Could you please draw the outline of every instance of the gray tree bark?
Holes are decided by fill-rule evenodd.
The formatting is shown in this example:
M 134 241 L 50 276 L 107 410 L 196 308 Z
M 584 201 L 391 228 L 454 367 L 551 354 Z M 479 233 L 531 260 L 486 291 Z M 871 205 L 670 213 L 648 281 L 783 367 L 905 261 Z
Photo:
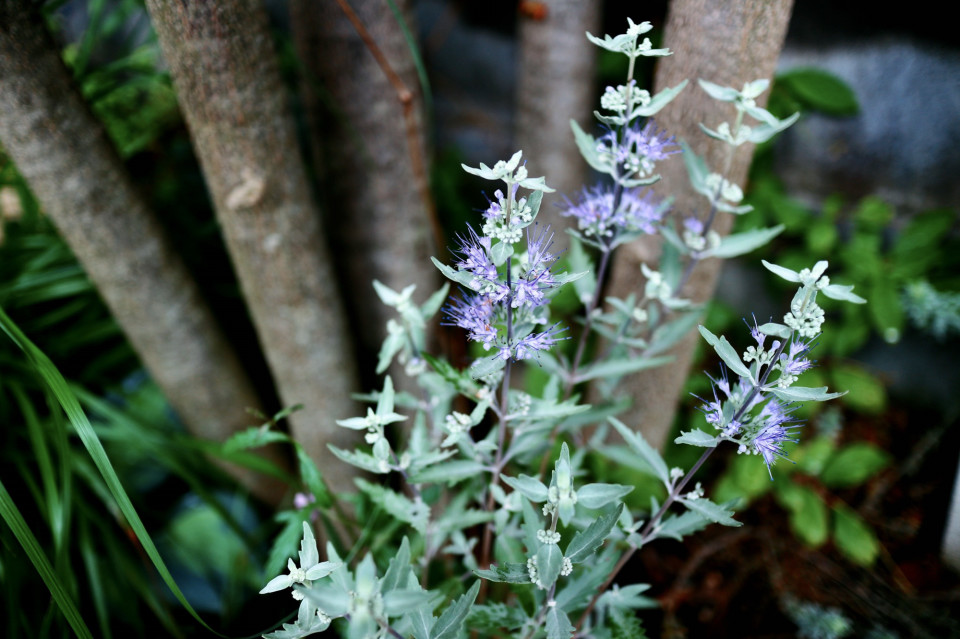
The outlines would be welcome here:
M 146 367 L 190 431 L 201 438 L 220 441 L 250 424 L 244 408 L 261 408 L 258 397 L 179 256 L 164 235 L 160 225 L 134 187 L 102 126 L 89 111 L 63 62 L 34 4 L 25 0 L 0 0 L 0 140 L 42 205 L 76 255 Z M 283 494 L 283 484 L 239 468 L 230 471 L 261 497 L 276 503 Z
M 745 182 L 754 148 L 753 144 L 744 144 L 731 154 L 727 145 L 706 137 L 698 128 L 700 121 L 712 127 L 723 120 L 732 121 L 733 105 L 714 101 L 695 84 L 698 78 L 740 89 L 746 81 L 772 77 L 785 37 L 793 2 L 789 0 L 671 0 L 663 41 L 675 54 L 660 61 L 655 80 L 656 91 L 690 78 L 691 86 L 657 116 L 657 123 L 679 139 L 685 139 L 697 154 L 703 156 L 712 171 L 724 172 L 726 179 L 742 186 Z M 661 448 L 669 432 L 683 385 L 689 374 L 694 347 L 700 335 L 693 333 L 673 349 L 674 362 L 666 366 L 639 373 L 625 380 L 623 389 L 635 402 L 625 417 L 625 423 L 641 430 L 650 443 Z M 642 285 L 640 262 L 656 263 L 660 247 L 650 242 L 639 242 L 620 248 L 614 262 L 609 289 L 613 295 L 623 297 Z M 681 216 L 704 208 L 702 198 L 692 190 L 682 161 L 677 158 L 658 167 L 663 179 L 654 187 L 660 195 L 675 195 L 674 211 Z M 713 295 L 721 265 L 718 259 L 709 259 L 698 265 L 683 292 L 684 296 L 703 303 Z M 732 226 L 732 215 L 719 214 L 713 228 L 725 236 Z M 766 92 L 757 101 L 762 107 L 766 102 Z
M 589 43 L 584 35 L 587 30 L 595 35 L 600 31 L 601 5 L 600 0 L 556 0 L 542 5 L 547 11 L 541 15 L 521 12 L 519 70 L 517 82 L 517 116 L 516 133 L 517 147 L 523 150 L 533 175 L 544 175 L 549 186 L 573 199 L 573 193 L 583 187 L 589 176 L 588 165 L 581 161 L 569 122 L 574 118 L 586 131 L 593 128 L 592 109 L 599 104 L 594 85 L 597 48 Z M 543 210 L 551 214 L 549 220 L 556 232 L 557 250 L 569 245 L 565 229 L 575 227 L 570 218 L 560 217 L 549 207 Z
M 148 0 L 147 5 L 172 77 L 235 269 L 282 401 L 287 405 L 302 403 L 305 408 L 291 416 L 292 433 L 320 467 L 335 490 L 351 489 L 352 470 L 331 456 L 326 444 L 351 447 L 354 433 L 338 427 L 334 420 L 353 416 L 357 410 L 349 394 L 356 389 L 355 369 L 348 331 L 317 209 L 312 198 L 264 8 L 258 0 L 225 0 L 213 1 Z
M 291 28 L 303 71 L 302 93 L 319 165 L 330 232 L 336 249 L 350 317 L 367 358 L 375 354 L 386 335 L 385 322 L 396 317 L 396 311 L 381 304 L 370 282 L 375 279 L 398 291 L 411 284 L 418 285 L 414 300 L 422 302 L 440 286 L 439 275 L 428 259 L 436 253 L 434 219 L 429 193 L 425 138 L 423 132 L 423 99 L 413 57 L 395 16 L 383 0 L 352 0 L 345 9 L 353 12 L 371 39 L 367 44 L 336 1 L 292 0 L 291 5 Z M 396 367 L 391 370 L 398 389 L 416 389 Z M 399 10 L 409 17 L 409 1 L 397 0 Z M 397 80 L 408 93 L 398 96 Z M 371 46 L 384 56 L 378 63 Z M 405 108 L 401 97 L 410 100 Z M 405 119 L 406 107 L 412 120 Z M 318 97 L 321 86 L 325 99 Z

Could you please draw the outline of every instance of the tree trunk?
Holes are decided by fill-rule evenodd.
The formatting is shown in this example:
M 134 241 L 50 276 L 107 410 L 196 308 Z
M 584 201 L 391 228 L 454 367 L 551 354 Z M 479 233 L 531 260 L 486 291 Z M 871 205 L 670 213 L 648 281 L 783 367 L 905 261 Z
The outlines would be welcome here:
M 586 41 L 585 32 L 599 33 L 601 20 L 601 5 L 599 0 L 558 0 L 550 3 L 530 3 L 531 11 L 521 11 L 519 71 L 517 82 L 517 147 L 523 150 L 533 175 L 545 175 L 548 185 L 574 200 L 573 193 L 584 186 L 589 176 L 588 165 L 580 159 L 569 121 L 574 118 L 586 131 L 593 128 L 592 107 L 598 104 L 594 81 L 597 48 Z M 549 221 L 555 230 L 558 250 L 569 246 L 565 229 L 577 227 L 571 218 L 560 217 L 553 210 L 545 209 L 550 215 Z M 537 6 L 545 8 L 545 14 L 534 13 Z
M 148 0 L 147 4 L 178 95 L 241 286 L 282 401 L 287 405 L 302 403 L 305 408 L 291 417 L 293 435 L 318 463 L 335 489 L 352 489 L 350 469 L 334 458 L 325 445 L 353 446 L 352 433 L 337 426 L 334 420 L 353 416 L 357 410 L 349 395 L 356 388 L 354 360 L 348 332 L 317 210 L 311 196 L 264 8 L 258 0 L 227 0 L 213 1 Z
M 727 179 L 742 186 L 745 182 L 754 148 L 752 144 L 744 144 L 731 156 L 727 145 L 706 137 L 698 128 L 700 121 L 712 127 L 724 120 L 731 121 L 734 112 L 732 105 L 713 100 L 695 84 L 698 78 L 740 89 L 746 81 L 772 77 L 785 38 L 793 0 L 671 0 L 662 46 L 670 48 L 675 54 L 660 61 L 655 81 L 657 91 L 689 78 L 691 85 L 657 116 L 657 124 L 679 139 L 686 139 L 697 154 L 703 156 L 712 171 L 724 172 Z M 669 433 L 681 391 L 689 372 L 694 347 L 699 336 L 695 331 L 673 349 L 674 362 L 666 366 L 642 372 L 624 381 L 623 389 L 635 402 L 624 421 L 638 428 L 652 444 L 661 447 Z M 639 242 L 621 248 L 615 258 L 610 287 L 612 295 L 623 297 L 636 290 L 641 279 L 640 262 L 656 263 L 659 248 L 652 243 Z M 692 190 L 682 161 L 678 159 L 659 165 L 663 179 L 654 187 L 660 195 L 675 195 L 674 211 L 681 215 L 703 209 L 703 199 Z M 683 295 L 698 302 L 709 301 L 714 291 L 721 264 L 718 259 L 709 259 L 697 265 Z M 728 233 L 733 221 L 731 215 L 719 214 L 713 228 L 723 235 Z M 762 107 L 768 98 L 766 92 L 757 101 Z
M 0 140 L 35 194 L 87 272 L 149 372 L 192 433 L 202 438 L 221 441 L 250 423 L 245 407 L 259 408 L 261 402 L 184 265 L 163 234 L 162 228 L 130 181 L 124 167 L 100 123 L 93 117 L 72 81 L 34 3 L 23 0 L 0 0 Z M 261 497 L 276 503 L 285 490 L 279 482 L 234 467 L 230 471 Z
M 359 337 L 361 356 L 372 365 L 386 332 L 386 320 L 397 318 L 395 310 L 384 306 L 376 296 L 371 281 L 376 279 L 397 291 L 416 283 L 415 301 L 422 302 L 440 286 L 438 271 L 429 262 L 439 234 L 430 199 L 422 120 L 423 100 L 413 58 L 396 17 L 381 0 L 354 0 L 347 4 L 371 39 L 366 44 L 338 1 L 292 0 L 291 25 L 296 48 L 304 70 L 302 91 L 323 183 L 327 217 L 338 260 L 343 266 L 339 273 L 347 298 L 348 312 Z M 402 372 L 393 370 L 397 387 L 413 391 Z M 406 18 L 409 14 L 409 1 L 399 0 L 396 4 Z M 370 47 L 374 46 L 383 57 L 379 63 Z M 318 84 L 323 90 L 324 100 L 319 99 Z

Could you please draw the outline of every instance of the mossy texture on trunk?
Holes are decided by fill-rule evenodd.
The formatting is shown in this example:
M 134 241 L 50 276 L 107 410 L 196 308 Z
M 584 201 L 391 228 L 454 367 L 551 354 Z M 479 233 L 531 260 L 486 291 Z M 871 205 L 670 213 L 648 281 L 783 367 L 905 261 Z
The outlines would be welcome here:
M 0 141 L 83 266 L 146 367 L 189 429 L 201 438 L 221 441 L 251 422 L 245 408 L 260 408 L 259 398 L 178 254 L 129 178 L 102 125 L 91 114 L 62 61 L 58 49 L 44 25 L 37 3 L 14 0 L 0 0 Z M 280 485 L 235 468 L 233 472 L 262 497 L 276 500 L 283 489 Z
M 699 129 L 700 122 L 712 127 L 732 117 L 734 106 L 712 100 L 696 83 L 698 78 L 739 89 L 748 81 L 772 77 L 784 42 L 793 2 L 789 0 L 673 0 L 670 4 L 662 45 L 676 53 L 660 61 L 655 78 L 655 92 L 689 79 L 691 84 L 657 117 L 657 124 L 679 139 L 685 139 L 697 154 L 704 157 L 711 170 L 722 172 L 730 182 L 744 186 L 754 149 L 754 144 L 743 144 L 732 156 L 727 145 L 706 137 Z M 639 373 L 625 380 L 622 389 L 633 399 L 634 405 L 622 420 L 630 426 L 641 429 L 648 441 L 661 448 L 668 435 L 684 383 L 689 374 L 694 347 L 700 336 L 695 331 L 673 349 L 676 360 L 671 364 Z M 609 292 L 622 298 L 642 286 L 641 261 L 656 265 L 659 249 L 657 243 L 640 241 L 620 249 L 614 261 Z M 681 157 L 657 166 L 663 179 L 652 187 L 659 196 L 675 195 L 673 210 L 679 217 L 698 212 L 702 219 L 707 206 L 704 199 L 692 190 Z M 720 260 L 710 259 L 698 264 L 682 294 L 697 302 L 707 301 L 713 295 L 721 264 Z M 723 236 L 730 232 L 733 215 L 719 214 L 713 228 Z M 757 100 L 758 105 L 765 106 L 767 93 Z
M 349 394 L 356 389 L 353 354 L 329 255 L 295 135 L 295 128 L 263 4 L 253 0 L 194 1 L 148 0 L 147 5 L 167 62 L 239 281 L 282 401 L 287 405 L 302 403 L 305 408 L 291 416 L 293 434 L 324 471 L 332 458 L 326 443 L 349 447 L 352 433 L 338 427 L 334 420 L 352 416 L 357 410 Z M 334 461 L 327 476 L 338 489 L 352 487 L 340 463 Z

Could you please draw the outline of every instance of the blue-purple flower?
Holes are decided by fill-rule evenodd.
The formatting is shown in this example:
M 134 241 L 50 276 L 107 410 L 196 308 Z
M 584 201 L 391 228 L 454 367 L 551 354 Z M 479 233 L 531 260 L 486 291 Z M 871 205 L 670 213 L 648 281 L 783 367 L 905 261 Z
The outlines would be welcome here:
M 800 441 L 793 436 L 793 432 L 802 426 L 792 421 L 790 417 L 791 410 L 775 399 L 771 399 L 764 407 L 754 420 L 760 424 L 760 429 L 750 443 L 756 453 L 762 456 L 767 467 L 772 481 L 772 474 L 771 468 L 778 458 L 788 458 L 783 446 L 785 442 L 795 442 Z
M 567 200 L 560 214 L 577 219 L 578 227 L 586 237 L 592 237 L 611 247 L 615 238 L 622 232 L 642 231 L 648 233 L 655 233 L 657 224 L 661 221 L 666 209 L 662 201 L 657 200 L 648 189 L 622 189 L 619 205 L 614 209 L 615 199 L 613 187 L 607 186 L 596 186 L 592 188 L 584 188 L 579 195 L 576 203 Z

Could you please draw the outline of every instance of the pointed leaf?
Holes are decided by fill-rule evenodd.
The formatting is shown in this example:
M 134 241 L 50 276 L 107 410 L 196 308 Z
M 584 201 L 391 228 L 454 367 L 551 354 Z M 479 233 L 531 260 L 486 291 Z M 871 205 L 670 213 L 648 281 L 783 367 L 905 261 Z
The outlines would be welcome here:
M 563 555 L 575 564 L 582 562 L 591 557 L 602 544 L 618 520 L 624 508 L 624 504 L 619 504 L 615 509 L 596 519 L 584 531 L 578 531 L 568 545 Z
M 469 590 L 446 609 L 431 629 L 430 635 L 431 639 L 457 639 L 464 621 L 478 594 L 481 582 L 477 580 Z
M 658 452 L 648 443 L 639 432 L 634 432 L 616 418 L 612 417 L 607 419 L 615 428 L 630 448 L 640 456 L 643 460 L 654 472 L 659 479 L 666 484 L 670 483 L 669 470 L 665 462 Z

